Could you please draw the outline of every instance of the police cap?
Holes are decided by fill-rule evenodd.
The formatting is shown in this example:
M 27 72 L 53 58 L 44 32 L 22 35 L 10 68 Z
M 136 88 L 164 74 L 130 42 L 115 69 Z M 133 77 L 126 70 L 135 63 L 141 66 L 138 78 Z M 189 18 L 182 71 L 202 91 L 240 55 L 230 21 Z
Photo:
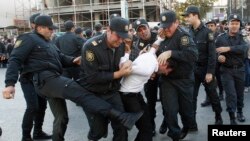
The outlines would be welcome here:
M 48 15 L 41 15 L 37 17 L 36 17 L 34 21 L 34 22 L 36 25 L 45 26 L 52 29 L 58 29 L 58 27 L 54 25 L 53 24 L 52 18 Z
M 210 19 L 205 23 L 208 24 L 215 24 L 216 26 L 216 21 L 212 19 Z
M 40 15 L 40 13 L 36 13 L 36 14 L 31 15 L 29 21 L 30 19 L 30 23 L 34 23 L 35 18 Z
M 94 29 L 98 31 L 101 30 L 102 26 L 102 24 L 101 23 L 97 23 L 98 24 L 95 24 L 94 28 L 96 28 Z
M 91 37 L 92 35 L 92 30 L 91 29 L 87 29 L 85 30 L 85 34 L 87 37 Z
M 128 38 L 129 36 L 128 37 L 129 22 L 128 20 L 121 17 L 115 17 L 111 19 L 110 24 L 110 28 L 111 30 L 116 32 L 121 38 Z
M 80 27 L 79 27 L 75 29 L 75 34 L 81 34 L 83 31 L 84 30 Z
M 192 5 L 188 7 L 187 7 L 185 11 L 182 15 L 183 16 L 187 16 L 191 13 L 194 13 L 199 14 L 199 8 L 196 6 Z
M 241 19 L 239 15 L 235 14 L 231 14 L 228 18 L 228 20 L 229 22 L 234 21 L 240 21 L 241 23 Z
M 109 18 L 111 19 L 115 17 L 120 17 L 120 14 L 116 13 L 112 14 L 111 14 Z
M 158 27 L 163 28 L 167 28 L 171 26 L 173 22 L 174 23 L 175 22 L 177 18 L 176 17 L 176 13 L 173 11 L 169 10 L 167 11 L 166 11 L 160 14 L 160 26 Z
M 64 22 L 64 26 L 66 30 L 70 30 L 75 26 L 72 20 L 68 20 Z
M 133 26 L 134 24 L 134 29 L 137 31 L 139 27 L 143 26 L 148 27 L 149 26 L 147 21 L 146 20 L 141 18 L 142 19 L 138 19 L 134 22 Z

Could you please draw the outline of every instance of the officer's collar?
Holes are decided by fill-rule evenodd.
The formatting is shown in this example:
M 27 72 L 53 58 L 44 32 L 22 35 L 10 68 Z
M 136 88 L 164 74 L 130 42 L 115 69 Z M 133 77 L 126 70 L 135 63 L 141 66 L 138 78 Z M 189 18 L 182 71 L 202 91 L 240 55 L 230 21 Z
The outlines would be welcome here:
M 152 42 L 152 45 L 155 40 L 157 35 L 158 34 L 154 32 L 150 32 L 151 36 L 149 39 L 150 40 L 143 40 L 139 37 L 138 36 L 139 41 L 145 44 L 146 45 L 147 44 L 151 44 Z
M 194 29 L 192 25 L 191 29 L 194 31 L 198 31 L 202 29 L 205 25 L 203 22 L 200 22 L 200 24 L 197 29 Z
M 47 40 L 46 38 L 35 30 L 34 31 L 35 35 L 36 34 L 43 39 L 48 42 L 52 40 Z

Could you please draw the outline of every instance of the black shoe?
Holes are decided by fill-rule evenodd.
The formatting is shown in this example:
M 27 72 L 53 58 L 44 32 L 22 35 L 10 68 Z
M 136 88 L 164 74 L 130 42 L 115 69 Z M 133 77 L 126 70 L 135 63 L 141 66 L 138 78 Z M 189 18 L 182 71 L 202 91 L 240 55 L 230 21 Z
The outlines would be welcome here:
M 2 134 L 2 130 L 0 126 L 0 137 Z
M 42 131 L 34 131 L 33 135 L 33 139 L 51 139 L 52 137 L 52 135 L 50 135 Z
M 160 127 L 159 132 L 161 134 L 165 134 L 167 131 L 167 125 L 165 121 L 163 121 Z
M 180 139 L 184 139 L 186 136 L 189 130 L 186 128 L 182 128 L 180 136 Z
M 205 107 L 210 105 L 211 103 L 209 101 L 205 100 L 205 101 L 201 103 L 201 107 Z
M 230 125 L 237 125 L 237 123 L 235 119 L 231 119 L 230 121 Z
M 244 113 L 237 113 L 237 118 L 239 122 L 245 122 L 245 118 L 243 114 Z
M 174 138 L 176 139 L 172 138 L 172 141 L 180 141 L 180 139 L 179 139 Z
M 195 126 L 191 126 L 188 130 L 188 131 L 193 132 L 199 131 L 198 130 L 198 128 L 196 124 Z
M 221 114 L 217 114 L 215 118 L 215 125 L 222 125 L 223 124 L 223 120 L 222 119 Z
M 32 136 L 30 136 L 25 137 L 23 136 L 21 141 L 32 141 L 34 140 L 30 137 Z

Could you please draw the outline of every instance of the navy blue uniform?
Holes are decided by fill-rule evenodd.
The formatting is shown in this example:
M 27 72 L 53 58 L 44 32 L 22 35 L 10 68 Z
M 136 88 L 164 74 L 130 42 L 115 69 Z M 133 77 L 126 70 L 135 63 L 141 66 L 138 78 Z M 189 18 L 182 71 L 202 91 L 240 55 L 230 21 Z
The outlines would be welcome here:
M 56 42 L 57 47 L 61 50 L 60 51 L 66 55 L 67 55 L 71 56 L 76 57 L 80 56 L 82 45 L 83 47 L 84 41 L 84 40 L 75 35 L 73 32 L 66 32 L 66 33 L 57 39 Z M 76 67 L 70 67 L 64 68 L 63 75 L 63 76 L 67 77 L 72 78 L 75 80 L 77 80 L 79 78 L 80 70 L 79 66 L 74 66 Z
M 221 53 L 220 55 L 225 55 L 226 59 L 225 63 L 221 63 L 221 68 L 220 68 L 222 83 L 226 94 L 226 98 L 227 110 L 230 114 L 230 112 L 235 113 L 237 108 L 238 112 L 242 112 L 242 109 L 244 105 L 244 87 L 245 73 L 244 60 L 246 57 L 248 46 L 247 42 L 244 40 L 244 36 L 240 33 L 238 33 L 234 36 L 230 36 L 228 33 L 224 33 L 219 36 L 218 37 L 215 43 L 216 47 L 227 47 L 229 46 L 231 50 L 230 51 L 225 53 Z
M 107 36 L 105 32 L 104 34 L 92 38 L 87 41 L 82 50 L 82 59 L 80 80 L 79 81 L 80 85 L 87 89 L 89 91 L 94 93 L 95 95 L 111 104 L 114 108 L 124 112 L 123 102 L 122 104 L 121 98 L 118 92 L 120 85 L 120 79 L 114 79 L 113 76 L 114 72 L 119 70 L 120 57 L 124 56 L 125 52 L 124 43 L 117 48 L 113 49 L 109 48 L 106 41 Z M 90 130 L 88 136 L 89 140 L 98 140 L 101 138 L 106 136 L 108 131 L 107 131 L 109 120 L 111 120 L 111 125 L 114 131 L 113 141 L 127 141 L 127 129 L 118 122 L 116 120 L 108 119 L 106 117 L 88 112 L 85 112 L 89 122 Z
M 194 81 L 193 71 L 194 67 L 194 63 L 198 57 L 198 53 L 195 44 L 189 34 L 182 28 L 178 27 L 175 32 L 171 38 L 167 38 L 160 44 L 159 53 L 166 51 L 171 50 L 173 55 L 168 59 L 170 66 L 173 70 L 167 75 L 161 75 L 160 80 L 161 99 L 166 115 L 168 125 L 169 129 L 168 135 L 173 139 L 179 139 L 181 134 L 181 129 L 178 124 L 178 113 L 180 113 L 183 125 L 185 129 L 189 129 L 191 125 L 192 121 L 192 115 L 193 111 L 192 106 L 192 101 Z
M 61 76 L 63 66 L 72 66 L 74 57 L 65 56 L 65 55 L 61 53 L 57 47 L 49 41 L 43 38 L 44 37 L 37 33 L 30 33 L 22 36 L 18 39 L 11 55 L 9 62 L 10 64 L 7 70 L 6 75 L 6 81 L 5 79 L 6 86 L 14 86 L 18 78 L 18 71 L 21 65 L 23 69 L 21 75 L 31 74 L 33 79 L 33 83 L 38 94 L 44 97 L 51 98 L 58 100 L 68 99 L 80 105 L 87 111 L 96 113 L 100 113 L 108 117 L 109 112 L 112 108 L 112 106 L 106 102 L 87 91 L 74 81 L 71 79 Z M 53 140 L 64 140 L 63 138 L 67 125 L 67 116 L 66 119 L 60 119 L 66 122 L 61 124 L 61 128 L 57 128 L 53 130 L 65 130 L 59 133 L 58 138 L 53 138 Z M 63 108 L 67 105 L 58 105 L 54 103 L 54 106 L 50 109 L 54 109 L 56 113 L 52 114 L 60 114 L 61 110 L 65 111 Z M 59 122 L 55 119 L 54 123 Z
M 193 99 L 194 121 L 193 125 L 194 124 L 192 128 L 197 128 L 196 117 L 197 103 L 197 99 L 199 91 L 200 85 L 203 84 L 205 88 L 206 93 L 209 98 L 212 105 L 212 109 L 216 114 L 216 121 L 220 119 L 221 119 L 220 112 L 221 114 L 222 110 L 219 98 L 216 89 L 217 85 L 215 77 L 216 57 L 216 55 L 214 43 L 214 36 L 211 30 L 209 30 L 202 22 L 197 29 L 193 29 L 193 27 L 190 28 L 190 32 L 197 47 L 199 55 L 198 54 L 198 59 L 196 63 L 196 67 L 194 72 L 195 80 L 194 90 Z M 207 83 L 205 80 L 206 74 L 212 74 L 213 77 L 211 82 Z

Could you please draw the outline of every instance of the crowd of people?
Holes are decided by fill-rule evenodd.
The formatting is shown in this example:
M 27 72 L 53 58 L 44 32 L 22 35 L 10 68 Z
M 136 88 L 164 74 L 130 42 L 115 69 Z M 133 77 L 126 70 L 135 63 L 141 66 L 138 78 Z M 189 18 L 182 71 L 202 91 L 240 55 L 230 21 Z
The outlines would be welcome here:
M 159 130 L 161 134 L 166 134 L 174 141 L 184 139 L 189 132 L 197 132 L 199 125 L 196 120 L 197 101 L 200 85 L 205 86 L 206 98 L 201 106 L 211 105 L 215 115 L 215 125 L 229 124 L 234 125 L 245 121 L 244 110 L 244 89 L 250 85 L 249 48 L 248 39 L 249 27 L 243 28 L 243 20 L 236 14 L 229 15 L 227 22 L 223 21 L 221 25 L 214 20 L 208 20 L 204 23 L 201 19 L 199 7 L 191 5 L 183 13 L 185 26 L 181 24 L 175 12 L 170 10 L 160 13 L 160 24 L 152 30 L 145 18 L 140 18 L 130 23 L 127 19 L 122 18 L 119 14 L 110 14 L 109 23 L 105 32 L 101 31 L 104 27 L 99 23 L 95 25 L 95 31 L 78 27 L 70 20 L 64 21 L 65 34 L 59 37 L 53 37 L 53 30 L 59 28 L 53 24 L 51 17 L 47 15 L 35 14 L 30 17 L 30 21 L 32 28 L 31 32 L 20 35 L 13 46 L 13 51 L 7 55 L 5 50 L 1 55 L 1 60 L 8 60 L 5 83 L 6 86 L 3 91 L 3 97 L 7 99 L 14 98 L 15 90 L 15 85 L 19 79 L 27 105 L 22 124 L 22 141 L 31 141 L 35 139 L 51 139 L 55 141 L 63 141 L 69 119 L 67 108 L 66 99 L 70 100 L 82 108 L 87 117 L 90 129 L 87 136 L 89 141 L 97 141 L 108 136 L 108 124 L 110 123 L 113 130 L 113 141 L 128 141 L 128 131 L 135 125 L 138 131 L 135 141 L 153 141 L 156 131 L 156 123 L 155 125 L 157 95 L 159 95 L 163 113 L 162 123 Z M 54 117 L 52 136 L 42 130 L 47 102 L 48 102 Z M 224 121 L 225 118 L 221 116 L 222 108 L 220 101 L 225 99 L 230 121 Z M 182 127 L 177 119 L 180 114 Z M 33 127 L 33 136 L 30 135 Z M 8 46 L 2 47 L 8 50 Z M 145 97 L 141 92 L 145 91 Z

